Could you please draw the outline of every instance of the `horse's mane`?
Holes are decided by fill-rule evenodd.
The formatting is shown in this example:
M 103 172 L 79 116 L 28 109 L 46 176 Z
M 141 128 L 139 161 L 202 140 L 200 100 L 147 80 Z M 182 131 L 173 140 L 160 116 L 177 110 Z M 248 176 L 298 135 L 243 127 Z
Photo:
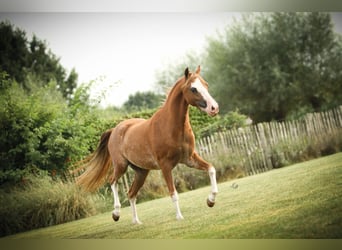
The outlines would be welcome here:
M 171 86 L 167 87 L 165 87 L 165 97 L 161 102 L 161 107 L 163 107 L 168 99 L 169 95 L 171 94 L 172 90 L 174 90 L 177 85 L 180 84 L 181 81 L 184 80 L 184 77 L 180 77 L 182 78 L 179 78 L 175 84 Z

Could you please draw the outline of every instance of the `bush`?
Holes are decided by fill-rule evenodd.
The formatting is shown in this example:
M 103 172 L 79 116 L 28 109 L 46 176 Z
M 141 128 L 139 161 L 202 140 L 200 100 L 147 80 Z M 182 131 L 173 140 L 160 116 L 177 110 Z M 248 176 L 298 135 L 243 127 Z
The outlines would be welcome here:
M 31 92 L 27 92 L 14 82 L 10 82 L 3 77 L 1 86 L 3 86 L 0 92 L 0 128 L 3 132 L 0 136 L 0 168 L 1 172 L 0 185 L 7 181 L 14 181 L 17 179 L 11 177 L 16 169 L 23 170 L 32 166 L 38 167 L 39 169 L 48 170 L 53 174 L 63 174 L 73 162 L 80 160 L 94 150 L 101 134 L 106 128 L 108 124 L 104 121 L 98 118 L 94 108 L 87 104 L 84 98 L 86 90 L 83 87 L 76 91 L 74 99 L 68 104 L 62 96 L 57 90 L 55 82 L 51 82 L 49 86 L 39 87 L 32 82 Z
M 57 106 L 55 102 L 41 92 L 30 95 L 30 96 L 25 93 L 23 89 L 16 84 L 14 82 L 11 87 L 5 91 L 1 92 L 0 111 L 0 129 L 5 132 L 1 134 L 0 138 L 1 152 L 0 151 L 1 163 L 0 168 L 3 170 L 14 169 L 18 168 L 23 169 L 28 164 L 33 164 L 38 161 L 40 142 L 43 136 L 43 135 L 38 129 L 42 127 L 55 118 L 58 110 L 62 112 L 63 106 Z M 42 99 L 46 99 L 44 105 L 41 103 Z M 51 98 L 56 99 L 52 95 Z
M 229 112 L 223 116 L 218 116 L 213 118 L 208 116 L 206 118 L 206 122 L 198 124 L 195 125 L 195 132 L 198 138 L 203 137 L 205 137 L 217 132 L 220 132 L 235 128 L 244 127 L 246 124 L 247 118 L 245 115 L 241 114 L 237 111 L 232 111 L 230 112 Z

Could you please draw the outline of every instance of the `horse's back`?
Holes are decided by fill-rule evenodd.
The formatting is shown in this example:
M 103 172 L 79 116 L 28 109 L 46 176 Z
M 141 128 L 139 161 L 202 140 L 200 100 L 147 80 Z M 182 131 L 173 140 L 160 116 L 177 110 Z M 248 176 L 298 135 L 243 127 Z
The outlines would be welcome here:
M 126 137 L 126 136 L 130 131 L 131 130 L 143 123 L 147 121 L 146 120 L 141 118 L 130 118 L 132 119 L 128 119 L 121 122 L 115 127 L 113 128 L 112 132 L 112 136 L 111 141 L 113 141 L 113 139 L 116 143 L 123 143 Z

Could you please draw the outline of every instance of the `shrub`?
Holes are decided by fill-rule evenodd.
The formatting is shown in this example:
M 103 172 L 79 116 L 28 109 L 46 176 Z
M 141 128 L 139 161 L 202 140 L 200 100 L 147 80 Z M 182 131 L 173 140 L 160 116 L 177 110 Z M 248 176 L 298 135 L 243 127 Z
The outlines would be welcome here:
M 242 127 L 246 125 L 247 116 L 241 114 L 237 111 L 232 111 L 222 116 L 219 115 L 214 117 L 211 117 L 205 114 L 201 111 L 196 108 L 192 107 L 190 109 L 190 121 L 196 137 L 199 138 L 208 136 L 216 132 L 220 132 L 225 131 L 229 129 Z
M 25 93 L 23 89 L 13 82 L 12 87 L 1 93 L 0 110 L 0 128 L 3 132 L 0 137 L 1 153 L 0 151 L 1 162 L 0 169 L 5 170 L 18 168 L 22 169 L 38 160 L 40 143 L 42 135 L 38 129 L 56 117 L 56 110 L 63 110 L 63 106 L 57 106 L 55 102 L 45 95 L 41 91 L 30 96 Z M 42 99 L 46 99 L 44 105 L 40 103 Z
M 96 146 L 101 133 L 105 130 L 108 124 L 104 121 L 99 119 L 94 108 L 86 104 L 84 98 L 85 92 L 82 88 L 76 91 L 74 99 L 68 105 L 66 101 L 58 91 L 54 82 L 47 86 L 43 87 L 35 86 L 36 83 L 32 83 L 31 92 L 27 92 L 14 82 L 7 84 L 8 80 L 3 80 L 1 86 L 5 86 L 0 90 L 0 128 L 3 132 L 0 136 L 0 170 L 4 172 L 0 174 L 0 185 L 7 181 L 14 181 L 18 178 L 13 178 L 13 172 L 20 173 L 14 170 L 23 170 L 32 166 L 38 167 L 39 169 L 48 170 L 54 174 L 58 173 L 63 175 L 71 163 L 79 160 L 90 153 Z

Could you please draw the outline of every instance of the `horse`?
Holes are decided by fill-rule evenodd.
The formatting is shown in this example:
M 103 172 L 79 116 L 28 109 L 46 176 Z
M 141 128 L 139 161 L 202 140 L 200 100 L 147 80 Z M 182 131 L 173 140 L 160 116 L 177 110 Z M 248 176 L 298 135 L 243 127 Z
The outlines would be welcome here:
M 129 165 L 135 172 L 134 179 L 128 192 L 128 197 L 133 215 L 133 224 L 142 224 L 137 215 L 136 200 L 138 192 L 143 185 L 150 170 L 161 170 L 167 186 L 171 199 L 175 206 L 177 220 L 183 219 L 179 204 L 179 197 L 173 181 L 172 170 L 178 163 L 182 163 L 192 168 L 207 171 L 210 179 L 211 191 L 207 199 L 207 205 L 213 208 L 218 190 L 216 179 L 216 170 L 211 164 L 201 158 L 195 150 L 195 138 L 189 120 L 189 105 L 195 106 L 212 117 L 218 114 L 220 107 L 208 92 L 208 84 L 200 75 L 200 65 L 195 72 L 191 72 L 186 68 L 183 75 L 174 85 L 168 94 L 164 103 L 149 119 L 132 118 L 122 121 L 115 127 L 103 133 L 96 149 L 83 166 L 84 172 L 76 179 L 76 183 L 89 191 L 93 191 L 104 184 L 105 180 L 109 179 L 114 198 L 114 209 L 111 214 L 114 221 L 118 221 L 120 217 L 120 211 L 121 205 L 118 192 L 118 181 L 127 170 Z M 107 178 L 112 167 L 111 178 Z

